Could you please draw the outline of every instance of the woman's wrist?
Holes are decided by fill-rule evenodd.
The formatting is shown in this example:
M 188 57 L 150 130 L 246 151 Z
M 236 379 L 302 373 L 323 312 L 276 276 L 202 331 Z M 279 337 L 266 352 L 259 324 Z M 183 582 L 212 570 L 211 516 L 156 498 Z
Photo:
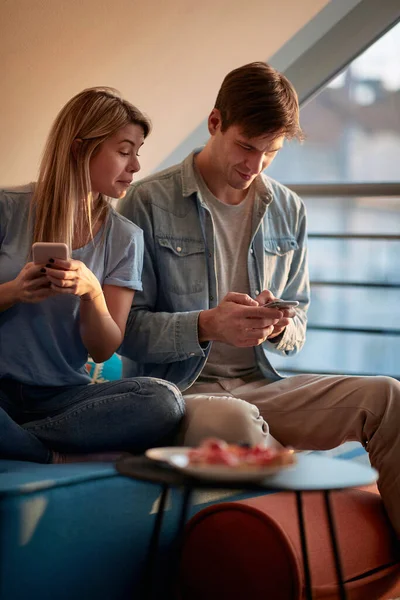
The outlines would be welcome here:
M 11 307 L 18 302 L 19 302 L 18 287 L 16 280 L 11 281 L 3 283 L 5 284 L 0 284 L 1 291 L 0 294 L 0 312 L 4 311 Z
M 103 294 L 103 290 L 101 289 L 96 291 L 86 293 L 80 296 L 80 299 L 84 301 L 92 301 L 98 297 Z
M 21 301 L 20 294 L 20 286 L 19 282 L 16 277 L 16 279 L 10 281 L 10 288 L 13 302 L 16 303 Z
M 5 295 L 10 303 L 15 304 L 21 301 L 20 294 L 20 289 L 19 282 L 15 279 L 5 283 L 4 286 L 6 290 L 6 294 Z

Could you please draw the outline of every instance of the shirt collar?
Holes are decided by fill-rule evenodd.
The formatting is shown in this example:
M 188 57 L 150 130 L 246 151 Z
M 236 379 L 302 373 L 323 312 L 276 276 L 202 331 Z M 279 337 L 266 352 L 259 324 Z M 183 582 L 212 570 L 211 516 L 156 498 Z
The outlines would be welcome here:
M 181 172 L 183 196 L 188 197 L 199 191 L 198 185 L 196 179 L 194 163 L 194 156 L 200 152 L 205 147 L 203 146 L 195 149 L 187 156 L 181 164 Z M 272 188 L 268 177 L 262 173 L 256 178 L 254 183 L 255 187 L 256 197 L 260 198 L 263 203 L 267 206 L 273 201 L 273 197 Z
M 182 187 L 184 197 L 188 197 L 194 193 L 198 193 L 198 185 L 196 179 L 194 164 L 194 156 L 202 150 L 204 146 L 195 149 L 185 158 L 181 165 L 181 169 Z

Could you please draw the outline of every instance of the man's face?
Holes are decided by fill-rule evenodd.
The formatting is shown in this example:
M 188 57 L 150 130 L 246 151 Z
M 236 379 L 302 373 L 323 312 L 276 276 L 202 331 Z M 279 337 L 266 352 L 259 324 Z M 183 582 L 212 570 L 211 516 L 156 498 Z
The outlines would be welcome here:
M 214 164 L 227 184 L 237 190 L 246 190 L 258 175 L 271 164 L 278 152 L 283 147 L 284 136 L 268 135 L 250 138 L 243 134 L 241 127 L 237 125 L 230 126 L 225 132 L 221 132 L 220 123 L 216 118 L 214 130 L 210 125 L 210 132 L 213 137 L 212 144 L 212 157 Z M 213 120 L 211 115 L 210 122 Z M 219 111 L 217 111 L 217 119 Z

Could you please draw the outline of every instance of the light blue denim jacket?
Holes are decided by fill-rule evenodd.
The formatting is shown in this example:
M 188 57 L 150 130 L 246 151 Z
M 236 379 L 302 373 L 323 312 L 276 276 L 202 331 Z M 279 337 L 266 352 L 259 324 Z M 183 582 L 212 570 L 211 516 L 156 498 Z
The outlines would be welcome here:
M 199 192 L 194 174 L 193 157 L 198 150 L 191 154 L 180 164 L 146 178 L 134 184 L 117 208 L 122 214 L 143 229 L 145 247 L 142 280 L 144 292 L 136 292 L 128 320 L 124 342 L 119 351 L 124 357 L 124 376 L 153 376 L 171 381 L 184 390 L 191 386 L 204 367 L 211 345 L 198 343 L 198 318 L 200 311 L 214 307 L 218 304 L 214 254 L 214 235 L 211 215 Z M 248 270 L 251 296 L 255 298 L 261 290 L 268 289 L 277 297 L 299 301 L 297 315 L 286 329 L 282 338 L 276 343 L 268 341 L 254 348 L 258 366 L 267 379 L 277 380 L 282 378 L 268 361 L 268 352 L 289 356 L 299 351 L 304 344 L 309 300 L 309 282 L 307 262 L 306 217 L 304 204 L 299 197 L 284 186 L 262 174 L 256 179 L 257 199 L 253 214 L 253 234 L 248 253 Z

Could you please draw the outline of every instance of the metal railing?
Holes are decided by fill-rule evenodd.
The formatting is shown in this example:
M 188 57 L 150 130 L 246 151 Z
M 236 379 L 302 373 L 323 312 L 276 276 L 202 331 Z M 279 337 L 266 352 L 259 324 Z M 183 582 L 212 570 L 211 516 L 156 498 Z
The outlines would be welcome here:
M 400 183 L 357 183 L 319 184 L 289 184 L 287 186 L 302 197 L 318 197 L 322 198 L 341 197 L 396 197 L 400 198 Z M 383 335 L 400 336 L 400 329 L 396 328 L 376 327 L 350 327 L 339 325 L 318 325 L 311 322 L 308 326 L 308 330 L 313 331 L 339 332 L 372 335 Z M 400 235 L 387 234 L 353 233 L 309 233 L 309 239 L 373 240 L 390 241 L 400 241 Z M 400 289 L 400 282 L 385 282 L 379 283 L 368 281 L 363 282 L 339 280 L 310 280 L 311 288 L 324 286 L 339 287 L 368 288 L 393 289 Z M 283 370 L 288 373 L 341 374 L 337 371 L 329 370 L 323 371 L 288 368 Z M 375 373 L 354 373 L 346 371 L 346 374 L 361 375 L 371 375 Z M 396 379 L 400 379 L 400 373 L 390 375 Z
M 400 197 L 400 183 L 394 182 L 386 183 L 336 183 L 328 184 L 324 183 L 308 184 L 287 184 L 287 187 L 291 189 L 299 195 L 303 197 L 391 197 Z

